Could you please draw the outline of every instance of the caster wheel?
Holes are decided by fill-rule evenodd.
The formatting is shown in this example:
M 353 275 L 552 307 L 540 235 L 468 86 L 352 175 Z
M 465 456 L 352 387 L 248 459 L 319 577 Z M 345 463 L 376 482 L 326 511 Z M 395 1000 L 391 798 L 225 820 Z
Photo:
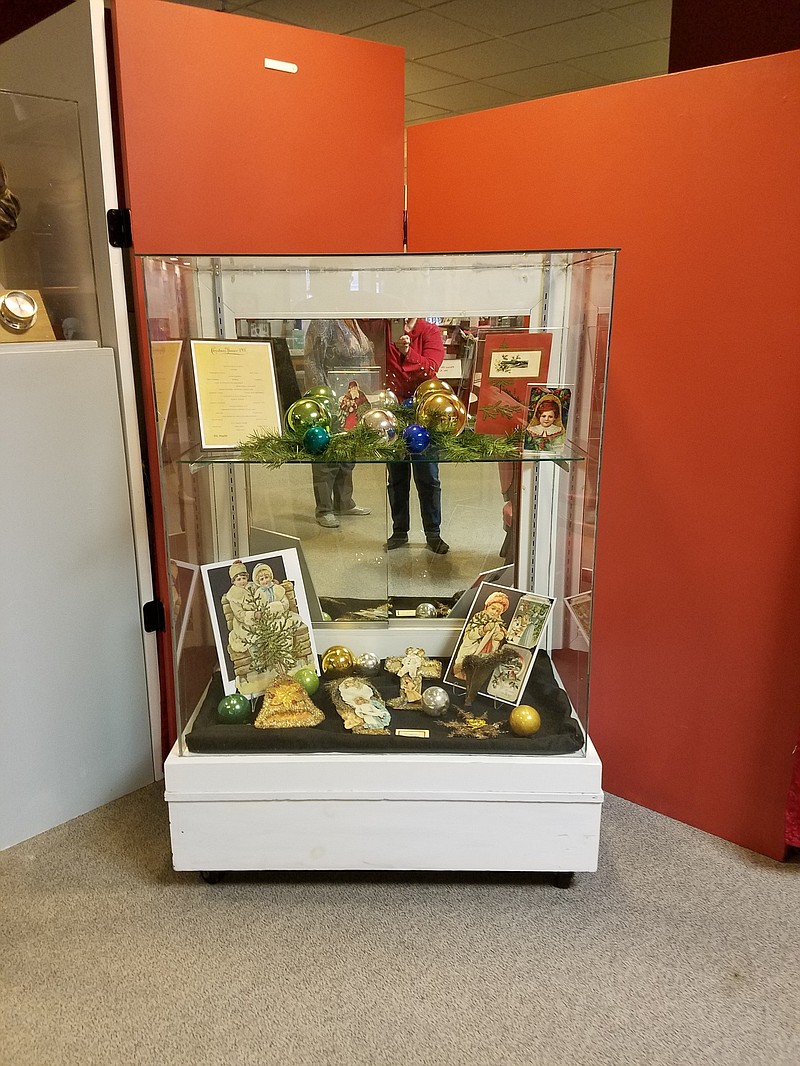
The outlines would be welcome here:
M 224 875 L 224 871 L 201 871 L 200 874 L 203 881 L 209 884 L 216 884 L 222 882 Z
M 574 872 L 558 872 L 553 874 L 553 881 L 556 888 L 567 889 L 572 885 L 574 878 Z

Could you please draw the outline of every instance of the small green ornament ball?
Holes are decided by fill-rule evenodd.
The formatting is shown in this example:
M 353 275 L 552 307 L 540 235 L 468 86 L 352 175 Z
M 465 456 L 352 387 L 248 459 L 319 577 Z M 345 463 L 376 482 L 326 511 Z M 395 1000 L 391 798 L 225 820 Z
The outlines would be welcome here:
M 319 688 L 320 680 L 316 672 L 310 668 L 301 668 L 293 674 L 294 679 L 302 686 L 308 695 L 313 696 Z
M 238 693 L 225 696 L 219 703 L 217 709 L 218 718 L 223 722 L 236 724 L 245 722 L 249 719 L 251 711 L 250 699 Z

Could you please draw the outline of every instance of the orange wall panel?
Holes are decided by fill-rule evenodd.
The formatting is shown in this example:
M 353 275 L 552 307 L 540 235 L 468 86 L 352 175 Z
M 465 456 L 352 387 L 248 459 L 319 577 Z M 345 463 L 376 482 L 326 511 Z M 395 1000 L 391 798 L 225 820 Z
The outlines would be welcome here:
M 800 732 L 800 657 L 796 652 L 800 572 L 796 566 L 800 521 L 800 361 L 796 354 L 800 307 L 800 195 L 800 53 L 795 52 L 540 100 L 413 127 L 408 131 L 409 247 L 413 252 L 527 248 L 620 247 L 612 331 L 598 536 L 590 728 L 603 760 L 609 791 L 765 854 L 782 858 L 784 813 L 794 745 Z M 444 165 L 441 160 L 468 159 L 471 166 Z
M 135 252 L 139 254 L 214 254 L 394 252 L 402 250 L 403 176 L 403 52 L 399 48 L 250 18 L 153 0 L 113 0 L 113 23 L 127 199 L 131 211 Z M 295 63 L 299 72 L 291 74 L 264 68 L 264 57 Z

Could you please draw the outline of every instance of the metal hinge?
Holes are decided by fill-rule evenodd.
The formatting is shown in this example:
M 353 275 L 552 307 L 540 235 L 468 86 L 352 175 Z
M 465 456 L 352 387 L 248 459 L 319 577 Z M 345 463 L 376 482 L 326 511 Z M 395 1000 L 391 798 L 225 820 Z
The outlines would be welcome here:
M 117 248 L 132 248 L 131 216 L 129 209 L 125 208 L 108 209 L 107 218 L 108 239 L 111 246 Z
M 164 606 L 162 602 L 158 600 L 153 600 L 144 604 L 142 608 L 143 622 L 145 632 L 161 632 L 166 630 L 166 618 Z

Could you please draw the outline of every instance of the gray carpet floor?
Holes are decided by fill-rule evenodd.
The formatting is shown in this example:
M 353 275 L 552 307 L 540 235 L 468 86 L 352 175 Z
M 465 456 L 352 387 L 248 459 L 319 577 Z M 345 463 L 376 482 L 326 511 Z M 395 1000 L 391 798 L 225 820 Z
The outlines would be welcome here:
M 215 887 L 171 870 L 166 815 L 159 786 L 152 786 L 0 854 L 0 1063 L 4 1066 L 115 1066 L 119 1064 L 174 1066 L 389 1066 L 539 1066 L 668 1066 L 796 1066 L 800 1061 L 800 865 L 781 865 L 610 796 L 604 814 L 600 869 L 561 891 L 537 876 L 435 874 L 233 875 Z

